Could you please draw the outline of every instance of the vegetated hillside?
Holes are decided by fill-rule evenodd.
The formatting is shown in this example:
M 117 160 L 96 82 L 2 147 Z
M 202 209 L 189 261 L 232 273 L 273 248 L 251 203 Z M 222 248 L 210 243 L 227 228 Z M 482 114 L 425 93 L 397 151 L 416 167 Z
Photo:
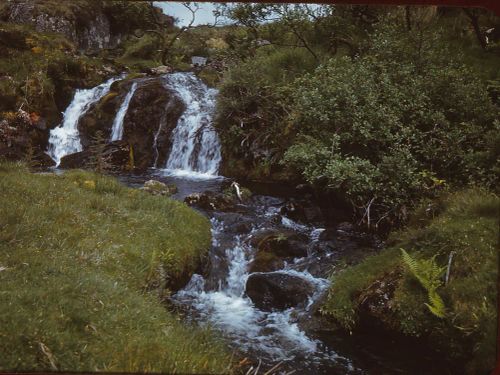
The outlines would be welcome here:
M 345 329 L 352 331 L 381 328 L 423 341 L 427 347 L 438 352 L 444 358 L 448 359 L 452 368 L 467 374 L 483 374 L 494 368 L 496 358 L 499 233 L 500 199 L 495 195 L 483 190 L 473 189 L 445 195 L 438 200 L 424 204 L 414 213 L 407 229 L 392 234 L 388 242 L 389 246 L 378 254 L 367 258 L 359 264 L 348 268 L 332 277 L 332 285 L 327 299 L 322 308 L 322 313 L 330 316 Z
M 230 356 L 223 344 L 217 341 L 208 330 L 183 325 L 160 301 L 169 294 L 169 289 L 188 279 L 199 265 L 210 245 L 210 225 L 207 219 L 179 202 L 125 187 L 113 179 L 81 171 L 68 172 L 63 175 L 29 173 L 22 165 L 2 162 L 0 166 L 0 327 L 0 367 L 2 371 L 83 371 L 211 373 L 227 373 L 230 363 Z
M 149 40 L 148 48 L 158 49 L 158 41 L 139 37 L 144 30 L 162 27 L 166 33 L 173 25 L 172 19 L 164 15 L 148 2 L 104 1 L 94 1 L 86 0 L 66 2 L 47 0 L 27 1 L 17 0 L 1 3 L 0 8 L 0 155 L 17 161 L 31 152 L 44 164 L 52 163 L 45 154 L 50 129 L 58 125 L 62 119 L 62 114 L 69 104 L 76 89 L 94 87 L 110 77 L 125 71 L 145 68 L 137 54 L 144 53 L 145 40 Z M 147 61 L 146 66 L 160 65 L 158 61 L 152 59 Z
M 408 211 L 423 196 L 432 196 L 446 184 L 452 187 L 475 183 L 488 187 L 499 186 L 499 127 L 498 86 L 500 57 L 497 34 L 489 34 L 489 43 L 482 49 L 467 14 L 463 10 L 432 7 L 411 8 L 399 7 L 328 6 L 313 9 L 303 6 L 263 5 L 233 6 L 229 14 L 242 27 L 224 37 L 229 46 L 223 51 L 232 63 L 221 81 L 216 125 L 223 144 L 223 174 L 254 179 L 287 181 L 301 179 L 325 193 L 352 204 L 357 219 L 372 227 L 386 227 L 406 221 Z M 499 18 L 486 12 L 478 14 L 482 29 L 480 36 L 484 38 L 487 28 L 499 27 Z M 258 23 L 272 17 L 274 22 Z

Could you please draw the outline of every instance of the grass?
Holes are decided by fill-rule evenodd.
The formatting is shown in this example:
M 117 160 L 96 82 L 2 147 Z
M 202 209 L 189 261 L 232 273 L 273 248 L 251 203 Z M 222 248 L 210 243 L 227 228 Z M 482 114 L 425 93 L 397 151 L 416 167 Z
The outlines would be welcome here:
M 432 349 L 442 353 L 449 359 L 467 362 L 466 373 L 482 373 L 492 369 L 495 362 L 495 347 L 497 327 L 498 229 L 500 199 L 495 195 L 476 188 L 448 195 L 433 204 L 434 209 L 429 210 L 427 205 L 416 211 L 410 227 L 393 235 L 389 242 L 390 246 L 376 255 L 367 258 L 361 263 L 332 276 L 332 285 L 327 299 L 322 308 L 323 313 L 332 317 L 345 328 L 351 330 L 355 329 L 360 320 L 361 297 L 375 282 L 399 275 L 396 288 L 388 303 L 389 311 L 383 318 L 386 325 L 407 336 L 425 338 Z M 439 266 L 446 266 L 451 252 L 453 252 L 449 281 L 445 286 L 443 281 L 437 292 L 445 303 L 446 314 L 443 320 L 433 315 L 425 305 L 427 301 L 427 293 L 403 263 L 400 248 L 405 248 L 415 259 L 429 259 L 434 256 Z
M 1 162 L 0 170 L 0 371 L 96 371 L 194 373 L 227 373 L 231 360 L 227 349 L 209 330 L 184 325 L 162 305 L 159 297 L 168 294 L 163 281 L 169 277 L 174 279 L 187 272 L 193 272 L 210 244 L 210 226 L 206 219 L 180 202 L 124 187 L 114 179 L 80 171 L 69 172 L 59 176 L 51 174 L 30 174 L 22 165 Z

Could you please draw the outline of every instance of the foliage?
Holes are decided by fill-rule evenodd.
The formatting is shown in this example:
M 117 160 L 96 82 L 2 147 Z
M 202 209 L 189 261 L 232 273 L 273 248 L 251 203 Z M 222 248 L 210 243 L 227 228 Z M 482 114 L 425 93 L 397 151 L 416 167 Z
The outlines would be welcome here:
M 404 220 L 407 208 L 420 196 L 430 194 L 444 185 L 436 181 L 445 181 L 457 184 L 480 183 L 489 186 L 498 186 L 498 165 L 490 144 L 500 128 L 496 120 L 500 111 L 490 100 L 484 83 L 477 79 L 472 71 L 455 60 L 451 52 L 443 54 L 438 34 L 423 35 L 417 40 L 400 32 L 399 27 L 385 26 L 373 35 L 370 48 L 364 55 L 353 60 L 347 58 L 333 59 L 319 67 L 315 72 L 297 80 L 293 91 L 295 102 L 293 117 L 294 125 L 302 136 L 286 153 L 283 163 L 300 171 L 308 182 L 323 184 L 344 196 L 360 209 L 359 215 L 366 217 L 368 204 L 374 220 Z
M 439 267 L 435 261 L 435 256 L 429 259 L 414 259 L 403 249 L 401 249 L 403 261 L 413 275 L 420 283 L 428 293 L 429 304 L 425 304 L 429 309 L 430 312 L 440 318 L 445 318 L 445 306 L 443 301 L 437 292 L 437 290 L 442 284 L 441 278 L 446 270 L 446 267 Z
M 157 37 L 152 35 L 145 35 L 138 39 L 133 41 L 133 43 L 129 43 L 125 50 L 123 57 L 126 58 L 133 58 L 150 59 L 154 60 L 158 50 L 159 46 L 159 42 Z
M 4 371 L 84 371 L 191 373 L 224 373 L 229 371 L 230 358 L 225 347 L 209 330 L 187 326 L 179 321 L 177 316 L 167 311 L 158 298 L 168 293 L 164 286 L 165 275 L 175 278 L 186 273 L 192 273 L 210 245 L 210 226 L 207 220 L 181 203 L 125 187 L 114 179 L 80 171 L 73 171 L 61 175 L 28 173 L 22 165 L 0 163 L 0 330 L 0 368 Z
M 312 57 L 301 49 L 281 48 L 270 47 L 269 49 L 261 49 L 254 58 L 234 66 L 225 73 L 220 89 L 217 105 L 216 126 L 223 135 L 222 139 L 224 150 L 234 158 L 238 158 L 262 165 L 268 162 L 276 162 L 287 146 L 287 139 L 291 136 L 284 122 L 289 110 L 289 93 L 286 88 L 286 84 L 306 71 L 314 69 L 317 64 Z
M 426 339 L 430 348 L 445 352 L 450 360 L 469 361 L 466 369 L 468 374 L 482 373 L 492 369 L 495 359 L 496 321 L 498 262 L 498 214 L 500 207 L 500 199 L 495 195 L 479 189 L 442 195 L 434 204 L 437 210 L 430 210 L 427 202 L 414 213 L 420 217 L 409 221 L 416 224 L 392 234 L 388 241 L 389 246 L 376 255 L 367 257 L 360 263 L 332 276 L 332 285 L 326 301 L 322 307 L 322 312 L 332 317 L 345 328 L 351 330 L 356 329 L 359 319 L 359 311 L 362 301 L 360 294 L 377 280 L 384 281 L 391 274 L 400 274 L 394 293 L 388 293 L 387 312 L 380 319 L 398 332 L 413 337 L 420 337 Z M 400 248 L 405 248 L 410 256 L 418 263 L 425 262 L 448 263 L 450 252 L 454 252 L 448 283 L 439 287 L 439 294 L 447 308 L 446 316 L 436 320 L 424 303 L 437 307 L 442 302 L 435 298 L 429 303 L 429 293 L 423 290 L 420 282 L 416 282 L 414 272 L 400 273 L 403 265 Z M 440 272 L 439 267 L 428 265 L 427 269 L 433 268 L 432 275 L 424 276 L 419 272 L 421 280 L 429 287 L 436 287 L 440 284 L 437 276 Z

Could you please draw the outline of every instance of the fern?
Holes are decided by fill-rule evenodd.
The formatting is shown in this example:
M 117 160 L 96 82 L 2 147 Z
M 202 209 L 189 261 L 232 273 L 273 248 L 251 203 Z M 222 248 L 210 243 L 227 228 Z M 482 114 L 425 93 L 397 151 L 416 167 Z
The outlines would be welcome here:
M 401 249 L 402 254 L 402 258 L 412 275 L 417 279 L 428 294 L 429 303 L 425 303 L 430 312 L 434 315 L 440 318 L 444 318 L 446 314 L 445 311 L 445 305 L 442 299 L 437 292 L 437 290 L 442 284 L 441 278 L 447 267 L 440 267 L 435 260 L 435 256 L 429 259 L 420 259 L 420 260 L 412 258 L 404 249 Z

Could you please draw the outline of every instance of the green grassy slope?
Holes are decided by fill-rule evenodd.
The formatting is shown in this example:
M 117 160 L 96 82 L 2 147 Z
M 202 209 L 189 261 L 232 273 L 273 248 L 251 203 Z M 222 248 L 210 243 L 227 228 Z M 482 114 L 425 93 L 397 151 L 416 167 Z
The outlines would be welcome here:
M 367 258 L 361 263 L 351 267 L 332 277 L 332 286 L 327 300 L 322 309 L 323 313 L 331 316 L 345 328 L 354 330 L 367 313 L 365 301 L 373 300 L 387 291 L 389 297 L 375 318 L 387 328 L 412 337 L 420 337 L 426 339 L 430 347 L 441 352 L 447 359 L 468 361 L 467 373 L 478 374 L 491 369 L 495 362 L 495 345 L 497 325 L 497 293 L 499 206 L 500 202 L 497 196 L 480 190 L 468 190 L 447 196 L 431 206 L 425 205 L 414 216 L 412 224 L 405 230 L 392 235 L 389 247 L 378 254 Z M 448 284 L 444 285 L 444 274 L 440 279 L 441 286 L 436 290 L 445 303 L 445 317 L 440 318 L 432 314 L 425 304 L 429 302 L 426 291 L 402 260 L 400 248 L 404 248 L 414 259 L 429 259 L 435 255 L 437 264 L 446 268 L 450 253 L 454 252 L 451 264 Z M 373 310 L 368 315 L 374 318 Z M 433 211 L 433 217 L 428 216 Z
M 79 171 L 68 172 L 61 176 L 49 174 L 31 175 L 19 165 L 2 163 L 0 167 L 0 370 L 49 370 L 96 371 L 212 373 L 227 372 L 230 360 L 227 350 L 209 331 L 185 326 L 162 306 L 159 297 L 168 293 L 161 281 L 169 277 L 174 279 L 187 272 L 193 272 L 210 244 L 210 226 L 208 220 L 179 202 L 124 187 L 113 179 Z

